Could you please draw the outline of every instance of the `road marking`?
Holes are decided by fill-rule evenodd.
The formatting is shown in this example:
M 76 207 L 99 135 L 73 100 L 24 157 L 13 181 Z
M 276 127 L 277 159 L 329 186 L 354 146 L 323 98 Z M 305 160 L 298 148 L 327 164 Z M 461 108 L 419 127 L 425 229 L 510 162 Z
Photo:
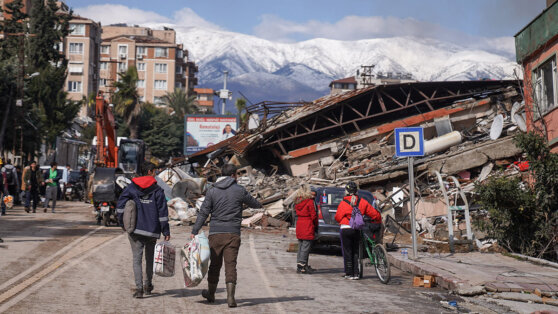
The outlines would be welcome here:
M 100 226 L 77 239 L 72 242 L 47 258 L 29 268 L 21 273 L 5 282 L 0 286 L 0 291 L 4 290 L 28 275 L 42 267 L 58 256 L 67 252 L 74 247 L 84 240 L 103 228 L 103 226 Z
M 275 294 L 265 273 L 257 255 L 253 234 L 250 234 L 249 240 L 250 244 L 250 249 L 252 257 L 253 257 L 254 263 L 257 269 L 260 274 L 260 276 L 263 281 L 266 288 L 268 292 L 273 298 L 277 299 L 277 296 Z M 281 306 L 279 302 L 275 302 L 274 304 L 276 307 L 278 312 L 281 313 L 286 313 L 286 312 Z
M 89 245 L 85 246 L 80 250 L 76 250 L 76 254 L 68 254 L 64 256 L 70 255 L 74 257 L 81 254 L 79 258 L 71 260 L 66 259 L 65 262 L 68 262 L 64 265 L 59 265 L 55 267 L 51 266 L 51 270 L 35 280 L 36 284 L 25 290 L 28 286 L 23 287 L 22 292 L 14 296 L 7 302 L 0 306 L 0 313 L 4 312 L 24 299 L 63 273 L 82 262 L 82 261 L 98 251 L 126 235 L 126 232 L 114 238 L 106 237 L 96 238 L 89 241 Z M 0 296 L 0 303 L 4 302 L 3 295 L 13 290 L 11 289 Z

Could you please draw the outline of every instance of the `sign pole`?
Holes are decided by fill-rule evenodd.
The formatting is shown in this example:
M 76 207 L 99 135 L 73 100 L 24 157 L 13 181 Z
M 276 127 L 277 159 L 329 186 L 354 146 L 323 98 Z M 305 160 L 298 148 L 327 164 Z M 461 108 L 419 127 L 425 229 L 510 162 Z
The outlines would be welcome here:
M 417 258 L 417 249 L 416 226 L 415 206 L 414 175 L 414 157 L 408 157 L 408 166 L 410 193 L 410 199 L 411 221 L 412 239 L 413 253 L 412 258 L 415 259 Z

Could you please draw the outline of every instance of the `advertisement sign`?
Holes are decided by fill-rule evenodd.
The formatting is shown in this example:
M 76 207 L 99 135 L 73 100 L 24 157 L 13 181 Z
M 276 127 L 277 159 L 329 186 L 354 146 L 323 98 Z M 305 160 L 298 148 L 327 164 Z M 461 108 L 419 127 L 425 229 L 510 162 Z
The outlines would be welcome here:
M 213 115 L 186 115 L 185 120 L 184 155 L 190 155 L 231 137 L 236 134 L 237 126 L 237 118 L 233 116 Z

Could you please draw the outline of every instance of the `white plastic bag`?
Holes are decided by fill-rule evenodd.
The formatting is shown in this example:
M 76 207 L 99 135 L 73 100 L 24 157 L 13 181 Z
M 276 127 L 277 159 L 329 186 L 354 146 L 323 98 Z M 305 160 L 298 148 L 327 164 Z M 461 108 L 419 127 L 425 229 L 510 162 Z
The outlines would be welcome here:
M 164 277 L 170 277 L 174 276 L 175 270 L 175 266 L 176 252 L 174 247 L 169 241 L 165 241 L 156 244 L 154 254 L 154 259 L 153 270 L 155 274 Z
M 188 287 L 195 287 L 201 282 L 207 273 L 209 261 L 209 243 L 207 238 L 203 232 L 199 234 L 181 249 L 181 257 L 185 286 Z

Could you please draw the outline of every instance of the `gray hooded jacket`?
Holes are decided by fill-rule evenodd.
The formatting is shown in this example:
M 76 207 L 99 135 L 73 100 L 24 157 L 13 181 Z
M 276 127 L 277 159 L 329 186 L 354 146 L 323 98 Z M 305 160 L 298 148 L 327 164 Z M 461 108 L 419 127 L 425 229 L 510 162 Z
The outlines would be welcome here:
M 197 234 L 209 215 L 211 214 L 210 227 L 210 234 L 225 233 L 231 233 L 240 234 L 242 218 L 243 203 L 252 208 L 262 208 L 261 204 L 246 191 L 245 188 L 237 184 L 235 179 L 231 177 L 227 177 L 223 179 L 220 178 L 208 192 L 198 214 L 196 222 L 192 230 L 192 234 Z

